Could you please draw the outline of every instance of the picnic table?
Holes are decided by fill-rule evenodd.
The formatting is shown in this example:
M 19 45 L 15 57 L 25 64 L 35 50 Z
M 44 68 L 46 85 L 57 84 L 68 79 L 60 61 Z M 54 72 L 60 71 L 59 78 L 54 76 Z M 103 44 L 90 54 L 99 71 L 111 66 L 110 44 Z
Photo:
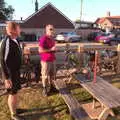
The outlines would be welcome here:
M 88 103 L 83 105 L 83 107 L 90 117 L 91 119 L 106 120 L 109 114 L 110 115 L 115 116 L 115 115 L 112 109 L 115 108 L 120 107 L 120 90 L 117 88 L 113 86 L 113 85 L 99 77 L 97 77 L 97 81 L 95 83 L 92 81 L 87 81 L 86 83 L 84 77 L 80 74 L 76 74 L 75 76 L 77 80 L 79 80 L 81 86 L 89 92 L 93 97 L 93 103 Z

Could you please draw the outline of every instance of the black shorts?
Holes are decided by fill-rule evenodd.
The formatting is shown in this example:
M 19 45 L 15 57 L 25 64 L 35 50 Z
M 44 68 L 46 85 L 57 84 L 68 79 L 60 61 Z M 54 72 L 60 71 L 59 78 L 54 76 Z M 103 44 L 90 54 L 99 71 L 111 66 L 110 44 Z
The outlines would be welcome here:
M 18 90 L 22 89 L 21 88 L 20 77 L 20 72 L 18 71 L 14 71 L 16 72 L 11 72 L 11 77 L 12 85 L 13 85 L 11 89 L 7 89 L 8 94 L 13 94 L 11 95 L 16 94 L 17 94 Z

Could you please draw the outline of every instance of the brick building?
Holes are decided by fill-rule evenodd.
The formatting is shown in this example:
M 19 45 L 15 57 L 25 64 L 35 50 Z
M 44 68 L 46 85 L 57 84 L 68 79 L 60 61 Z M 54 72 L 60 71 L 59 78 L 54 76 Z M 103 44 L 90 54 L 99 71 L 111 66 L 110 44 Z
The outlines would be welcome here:
M 23 21 L 21 24 L 22 31 L 27 34 L 34 34 L 38 37 L 37 38 L 43 34 L 44 33 L 44 29 L 46 24 L 53 24 L 56 30 L 56 33 L 63 32 L 73 31 L 74 29 L 74 25 L 72 21 L 67 17 L 59 10 L 52 4 L 51 3 L 47 3 L 47 4 L 31 15 L 26 19 L 24 20 Z

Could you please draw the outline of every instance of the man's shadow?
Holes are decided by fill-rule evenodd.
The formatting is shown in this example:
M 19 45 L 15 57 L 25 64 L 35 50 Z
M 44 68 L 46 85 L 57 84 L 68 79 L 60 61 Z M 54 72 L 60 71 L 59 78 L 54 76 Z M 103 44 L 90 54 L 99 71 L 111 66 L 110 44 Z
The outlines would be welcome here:
M 23 109 L 23 112 L 20 114 L 19 115 L 25 120 L 40 120 L 40 118 L 45 118 L 47 120 L 55 120 L 54 114 L 55 114 L 62 111 L 67 109 L 67 106 L 64 104 L 58 104 L 60 105 L 49 107 L 39 108 L 27 109 Z

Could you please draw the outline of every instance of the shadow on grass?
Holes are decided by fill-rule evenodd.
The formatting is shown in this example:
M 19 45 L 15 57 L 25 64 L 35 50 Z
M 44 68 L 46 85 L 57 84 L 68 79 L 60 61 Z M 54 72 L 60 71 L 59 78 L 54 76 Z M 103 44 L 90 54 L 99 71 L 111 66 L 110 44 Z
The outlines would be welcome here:
M 50 107 L 40 108 L 35 108 L 26 110 L 23 114 L 20 115 L 26 120 L 39 120 L 43 118 L 45 119 L 43 120 L 55 120 L 54 114 L 55 114 L 62 111 L 67 109 L 67 106 L 63 104 L 58 104 L 60 105 Z
M 73 89 L 81 88 L 81 85 L 78 83 L 69 83 L 68 85 L 67 83 L 67 88 L 70 90 L 75 90 Z
M 48 107 L 44 108 L 41 109 L 41 108 L 30 109 L 25 113 L 21 115 L 24 120 L 39 120 L 44 118 L 44 120 L 56 120 L 55 115 L 55 114 L 64 110 L 66 110 L 64 111 L 68 114 L 70 114 L 67 106 L 63 104 L 59 104 L 61 105 L 50 107 L 52 108 L 46 108 Z M 78 116 L 77 117 L 81 119 L 81 118 L 85 118 L 89 116 L 88 115 L 82 107 L 78 108 L 80 109 L 73 109 L 71 112 L 73 116 L 77 113 L 78 113 L 79 110 L 80 115 L 76 115 Z

